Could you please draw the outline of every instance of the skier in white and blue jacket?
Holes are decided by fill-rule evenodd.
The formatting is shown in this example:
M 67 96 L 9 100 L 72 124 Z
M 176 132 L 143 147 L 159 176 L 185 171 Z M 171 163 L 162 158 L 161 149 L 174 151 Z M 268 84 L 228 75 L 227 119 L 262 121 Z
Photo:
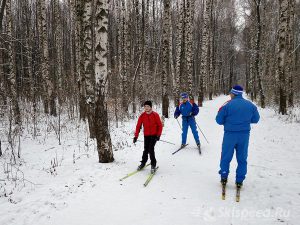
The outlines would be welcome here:
M 250 126 L 251 123 L 258 123 L 260 117 L 257 108 L 254 104 L 249 101 L 244 99 L 242 95 L 243 93 L 243 89 L 240 85 L 236 85 L 231 89 L 230 94 L 231 99 L 227 102 L 220 108 L 216 117 L 216 122 L 220 125 L 224 125 L 224 135 L 223 139 L 219 173 L 221 176 L 221 184 L 227 183 L 227 178 L 229 173 L 230 163 L 233 157 L 234 149 L 236 149 L 236 156 L 238 165 L 236 171 L 236 186 L 242 186 L 244 180 L 247 172 L 247 166 L 248 148 L 250 132 L 251 127 Z
M 197 104 L 196 104 L 191 100 L 189 100 L 189 95 L 186 93 L 181 93 L 180 98 L 181 96 L 182 103 L 178 106 L 177 106 L 174 114 L 174 118 L 177 119 L 181 114 L 182 116 L 182 146 L 183 148 L 186 144 L 187 139 L 188 127 L 190 126 L 196 143 L 199 148 L 200 148 L 200 142 L 198 133 L 195 119 L 194 117 L 199 113 L 199 109 Z

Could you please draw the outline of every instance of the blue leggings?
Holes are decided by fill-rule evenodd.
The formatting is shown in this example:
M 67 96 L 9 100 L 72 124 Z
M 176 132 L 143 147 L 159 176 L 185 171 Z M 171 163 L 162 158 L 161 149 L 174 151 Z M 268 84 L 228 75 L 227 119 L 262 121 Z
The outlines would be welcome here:
M 227 178 L 229 173 L 230 163 L 233 157 L 234 151 L 235 148 L 236 150 L 236 157 L 238 165 L 236 171 L 236 182 L 240 183 L 244 181 L 247 171 L 247 166 L 248 148 L 250 133 L 249 131 L 245 131 L 241 132 L 225 132 L 224 134 L 222 146 L 222 151 L 220 165 L 220 169 L 219 173 L 221 176 L 221 178 Z
M 182 144 L 186 144 L 187 138 L 188 128 L 190 125 L 196 144 L 200 143 L 199 137 L 196 125 L 195 118 L 191 116 L 187 117 L 182 117 Z

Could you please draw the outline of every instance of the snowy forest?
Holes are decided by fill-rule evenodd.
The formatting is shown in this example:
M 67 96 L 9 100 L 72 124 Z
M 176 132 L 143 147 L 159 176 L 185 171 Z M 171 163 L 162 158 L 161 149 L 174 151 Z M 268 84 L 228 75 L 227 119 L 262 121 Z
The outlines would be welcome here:
M 0 0 L 0 201 L 14 205 L 23 204 L 25 196 L 22 192 L 40 188 L 40 183 L 49 183 L 53 177 L 58 177 L 66 160 L 70 172 L 76 165 L 93 170 L 118 170 L 113 165 L 122 166 L 123 173 L 118 172 L 118 176 L 134 167 L 125 165 L 130 159 L 134 126 L 146 100 L 152 100 L 157 112 L 161 115 L 171 139 L 175 142 L 180 136 L 180 130 L 172 115 L 180 100 L 180 93 L 187 92 L 205 114 L 198 117 L 209 139 L 215 139 L 214 135 L 217 131 L 212 123 L 203 121 L 216 115 L 218 108 L 226 101 L 225 97 L 234 85 L 238 84 L 244 87 L 245 96 L 259 107 L 269 120 L 265 124 L 276 123 L 277 132 L 267 125 L 260 125 L 256 132 L 270 134 L 264 139 L 256 133 L 261 145 L 273 144 L 278 131 L 282 136 L 293 131 L 288 140 L 292 140 L 287 148 L 299 149 L 299 138 L 296 134 L 300 124 L 300 0 Z M 29 216 L 22 220 L 12 219 L 7 211 L 2 224 L 41 224 L 39 219 Z M 222 139 L 216 138 L 209 147 L 217 152 L 206 164 L 208 168 L 214 157 L 218 157 Z M 298 223 L 300 204 L 293 206 L 291 220 L 283 220 L 288 224 Z M 285 156 L 292 161 L 300 158 L 299 153 L 289 153 Z M 300 169 L 295 163 L 291 168 L 296 170 L 298 185 Z M 62 180 L 73 174 L 61 171 Z M 32 173 L 30 168 L 40 170 L 42 174 Z M 120 224 L 122 221 L 106 222 L 102 224 Z M 46 214 L 50 206 L 36 214 Z M 287 142 L 282 141 L 279 145 L 285 149 Z M 134 156 L 138 162 L 141 151 Z M 23 208 L 30 205 L 33 201 L 24 203 Z M 34 176 L 46 176 L 41 181 Z M 209 219 L 216 219 L 209 211 Z M 158 146 L 173 147 L 165 143 Z M 142 143 L 137 143 L 139 149 L 143 148 Z M 87 177 L 84 172 L 78 177 Z M 64 208 L 59 201 L 58 208 Z M 295 197 L 299 200 L 299 190 Z M 164 221 L 159 224 L 171 224 Z M 271 181 L 278 178 L 271 176 Z M 87 166 L 87 162 L 95 167 Z M 0 211 L 6 210 L 0 206 Z

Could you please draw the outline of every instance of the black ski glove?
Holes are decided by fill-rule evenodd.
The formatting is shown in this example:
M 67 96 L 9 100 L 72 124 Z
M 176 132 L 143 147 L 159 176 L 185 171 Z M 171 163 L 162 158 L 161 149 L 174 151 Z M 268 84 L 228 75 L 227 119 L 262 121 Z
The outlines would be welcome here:
M 195 115 L 192 111 L 190 114 L 191 116 L 195 116 Z
M 157 136 L 156 139 L 156 141 L 159 141 L 160 140 L 160 136 Z
M 137 141 L 137 137 L 134 137 L 133 139 L 133 143 L 136 143 Z

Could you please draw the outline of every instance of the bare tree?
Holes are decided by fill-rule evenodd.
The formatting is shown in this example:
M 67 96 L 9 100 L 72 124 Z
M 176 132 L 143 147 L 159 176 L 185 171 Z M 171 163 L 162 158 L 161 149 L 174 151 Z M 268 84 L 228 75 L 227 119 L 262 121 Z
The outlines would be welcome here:
M 45 94 L 44 105 L 45 113 L 49 113 L 49 105 L 50 107 L 50 114 L 56 116 L 56 110 L 55 99 L 54 86 L 51 80 L 49 71 L 49 51 L 47 30 L 46 11 L 46 4 L 45 0 L 42 0 L 37 2 L 38 6 L 39 23 L 38 28 L 39 26 L 40 44 L 42 53 L 41 72 L 44 82 L 43 81 Z
M 165 118 L 169 118 L 168 112 L 169 106 L 168 85 L 168 79 L 170 72 L 170 57 L 169 59 L 170 54 L 169 53 L 170 49 L 169 48 L 170 46 L 169 41 L 170 43 L 169 37 L 170 39 L 170 27 L 171 23 L 170 10 L 171 4 L 170 0 L 164 0 L 164 7 L 163 28 L 163 60 L 162 81 L 162 113 Z
M 9 88 L 11 95 L 11 99 L 14 116 L 15 124 L 19 126 L 21 126 L 21 118 L 19 105 L 18 100 L 17 88 L 16 77 L 16 67 L 14 43 L 15 43 L 12 37 L 14 36 L 13 33 L 14 28 L 13 21 L 13 15 L 11 9 L 12 7 L 11 0 L 7 0 L 6 3 L 6 12 L 8 27 L 7 33 L 10 38 L 8 42 L 9 65 L 9 74 L 8 76 Z
M 112 162 L 114 160 L 111 139 L 108 127 L 108 121 L 106 101 L 107 87 L 107 78 L 108 74 L 107 67 L 107 57 L 108 35 L 108 0 L 96 0 L 95 5 L 95 28 L 96 32 L 95 37 L 95 79 L 96 83 L 95 88 L 96 88 L 95 93 L 96 97 L 95 102 L 96 107 L 95 110 L 95 132 L 97 143 L 98 154 L 99 158 L 99 162 L 104 163 Z
M 294 34 L 293 34 L 295 23 L 295 12 L 294 14 L 295 6 L 295 0 L 289 0 L 288 25 L 287 23 L 287 38 L 286 36 L 288 53 L 287 58 L 287 65 L 286 69 L 288 86 L 288 106 L 293 108 L 294 104 L 294 86 L 295 60 L 294 47 L 295 49 L 294 38 Z
M 185 4 L 185 0 L 182 0 L 180 4 L 180 9 L 177 2 L 177 7 L 179 15 L 179 20 L 177 24 L 176 35 L 176 66 L 175 68 L 176 78 L 175 105 L 179 104 L 179 95 L 180 91 L 184 91 L 182 89 L 182 84 L 181 82 L 183 74 L 182 68 L 183 66 L 183 62 L 184 45 L 183 47 L 184 39 L 184 24 Z
M 205 0 L 205 7 L 204 22 L 202 32 L 202 45 L 201 52 L 200 73 L 200 84 L 199 88 L 198 105 L 201 106 L 203 105 L 205 87 L 207 84 L 207 79 L 209 71 L 209 60 L 208 62 L 209 57 L 208 52 L 209 54 L 209 45 L 210 41 L 209 34 L 210 34 L 209 29 L 209 25 L 210 21 L 211 13 L 212 0 Z
M 261 59 L 260 54 L 261 56 L 260 50 L 261 52 L 261 41 L 262 25 L 260 12 L 261 4 L 261 0 L 253 0 L 255 5 L 256 17 L 256 28 L 255 47 L 255 54 L 254 73 L 255 73 L 254 76 L 257 77 L 258 85 L 258 90 L 260 95 L 260 99 L 261 107 L 264 108 L 265 106 L 265 98 L 261 75 L 260 63 Z
M 279 113 L 284 114 L 282 115 L 287 114 L 287 91 L 286 76 L 286 72 L 285 68 L 287 63 L 286 60 L 288 52 L 287 51 L 287 46 L 286 39 L 288 27 L 288 9 L 289 3 L 288 5 L 288 0 L 279 0 L 279 11 L 280 15 L 279 20 L 278 41 L 278 55 L 277 53 L 278 61 L 278 69 L 277 74 L 278 72 L 279 86 Z
M 187 81 L 186 81 L 188 85 L 187 88 L 188 93 L 191 95 L 192 95 L 193 87 L 193 32 L 195 3 L 195 0 L 187 0 L 187 9 L 186 24 L 187 28 L 186 37 L 186 68 L 187 76 L 186 74 Z

